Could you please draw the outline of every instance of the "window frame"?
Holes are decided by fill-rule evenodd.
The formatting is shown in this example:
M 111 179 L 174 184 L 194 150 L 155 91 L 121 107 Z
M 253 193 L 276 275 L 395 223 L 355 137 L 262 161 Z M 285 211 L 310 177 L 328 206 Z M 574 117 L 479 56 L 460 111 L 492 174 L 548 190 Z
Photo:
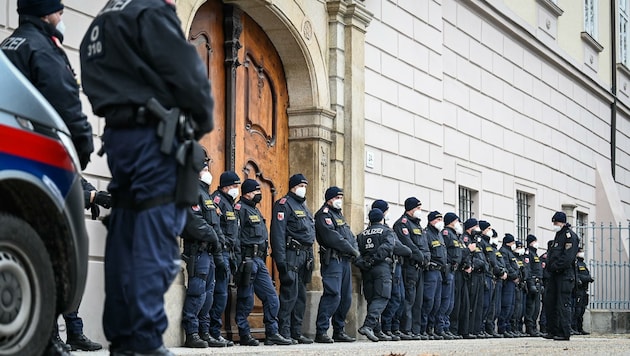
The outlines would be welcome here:
M 521 241 L 525 241 L 527 236 L 532 232 L 531 224 L 532 216 L 532 212 L 531 212 L 534 195 L 527 192 L 520 190 L 516 190 L 516 214 L 515 227 L 516 231 L 517 239 Z M 525 210 L 523 213 L 523 209 Z
M 597 40 L 598 36 L 598 11 L 597 0 L 584 0 L 584 31 L 594 39 Z

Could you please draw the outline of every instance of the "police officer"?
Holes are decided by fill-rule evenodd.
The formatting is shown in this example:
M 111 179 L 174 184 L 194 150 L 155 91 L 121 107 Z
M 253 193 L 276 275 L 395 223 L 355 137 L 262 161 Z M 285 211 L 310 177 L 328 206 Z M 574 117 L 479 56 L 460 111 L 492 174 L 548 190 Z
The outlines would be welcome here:
M 461 254 L 461 260 L 459 268 L 455 269 L 454 278 L 454 306 L 450 316 L 451 330 L 454 334 L 459 335 L 466 339 L 474 339 L 477 338 L 468 331 L 470 317 L 470 298 L 469 294 L 470 276 L 472 272 L 472 258 L 470 249 L 468 246 L 472 239 L 470 233 L 464 230 L 463 224 L 460 223 L 456 226 L 459 226 L 458 246 Z
M 241 345 L 258 346 L 259 342 L 251 335 L 249 323 L 247 319 L 254 305 L 254 294 L 262 301 L 266 336 L 265 345 L 291 345 L 292 341 L 279 334 L 277 318 L 279 307 L 279 301 L 269 273 L 265 263 L 265 259 L 267 255 L 268 234 L 264 219 L 260 211 L 256 206 L 262 199 L 262 195 L 259 183 L 252 179 L 246 179 L 241 186 L 241 197 L 235 208 L 239 216 L 241 227 L 240 233 L 241 253 L 241 262 L 238 267 L 237 288 L 237 302 L 235 314 L 235 320 L 238 326 Z
M 588 335 L 591 334 L 583 329 L 583 316 L 588 305 L 588 285 L 594 281 L 585 262 L 585 256 L 583 248 L 580 247 L 578 250 L 576 263 L 577 267 L 577 282 L 574 294 L 574 309 L 572 326 L 577 333 L 583 335 Z
M 220 225 L 223 236 L 223 241 L 222 256 L 225 265 L 229 266 L 225 274 L 216 275 L 213 302 L 210 312 L 210 328 L 209 333 L 211 337 L 227 346 L 233 346 L 234 344 L 231 340 L 227 340 L 221 335 L 222 321 L 222 316 L 226 308 L 228 297 L 228 287 L 230 278 L 236 271 L 240 258 L 240 243 L 239 239 L 240 227 L 240 221 L 234 209 L 235 200 L 239 193 L 239 188 L 241 181 L 237 174 L 232 171 L 226 171 L 221 174 L 218 188 L 213 193 L 211 197 L 213 203 L 220 218 Z M 230 320 L 226 318 L 227 330 L 232 329 L 229 326 Z M 204 333 L 200 336 L 206 340 Z
M 454 272 L 460 268 L 460 264 L 462 260 L 462 250 L 460 246 L 458 235 L 462 233 L 463 229 L 459 221 L 459 217 L 451 212 L 447 212 L 444 216 L 443 220 L 446 228 L 442 231 L 442 235 L 447 251 L 447 263 L 443 275 L 443 281 L 440 306 L 438 313 L 438 324 L 435 330 L 442 330 L 458 339 L 462 338 L 462 335 L 457 335 L 451 331 L 451 327 L 450 316 L 454 309 L 455 297 L 455 281 Z
M 403 334 L 399 331 L 400 327 L 400 320 L 402 317 L 403 308 L 401 308 L 402 302 L 404 298 L 404 288 L 402 278 L 402 270 L 401 266 L 405 258 L 411 257 L 412 253 L 411 249 L 404 245 L 396 235 L 393 254 L 394 266 L 394 270 L 392 282 L 392 289 L 391 296 L 384 311 L 381 314 L 381 322 L 375 326 L 373 330 L 379 341 L 400 341 L 402 336 L 407 339 L 407 334 Z M 389 210 L 389 206 L 386 201 L 379 199 L 373 202 L 371 208 L 381 210 L 384 215 L 384 224 L 387 225 L 387 218 Z
M 499 242 L 498 232 L 492 228 L 492 236 L 489 242 L 495 254 L 498 269 L 494 270 L 495 282 L 495 287 L 491 302 L 491 305 L 486 323 L 486 331 L 496 338 L 504 338 L 503 334 L 497 332 L 498 318 L 501 311 L 501 305 L 503 290 L 503 286 L 508 277 L 507 273 L 507 269 L 503 255 L 498 248 Z
M 407 338 L 416 340 L 422 338 L 420 335 L 420 317 L 422 305 L 423 291 L 423 269 L 429 264 L 430 258 L 430 251 L 426 241 L 426 237 L 422 237 L 422 229 L 420 224 L 422 212 L 421 211 L 422 203 L 415 197 L 410 197 L 405 200 L 405 213 L 394 223 L 393 228 L 397 236 L 404 245 L 411 249 L 413 255 L 404 261 L 402 268 L 402 273 L 405 289 L 404 310 L 402 314 L 401 327 L 401 333 L 406 334 Z M 427 339 L 428 335 L 423 337 Z
M 550 272 L 548 284 L 546 288 L 545 301 L 547 321 L 547 334 L 544 338 L 551 338 L 555 340 L 569 340 L 571 335 L 571 312 L 570 308 L 571 298 L 571 292 L 575 284 L 576 276 L 574 267 L 579 246 L 579 238 L 572 230 L 567 222 L 566 214 L 562 212 L 557 212 L 552 216 L 553 230 L 556 232 L 551 249 L 548 253 L 546 267 Z
M 217 214 L 209 193 L 209 187 L 212 180 L 206 161 L 199 175 L 199 196 L 198 203 L 192 206 L 188 211 L 186 224 L 181 235 L 184 241 L 184 260 L 186 261 L 188 278 L 187 289 L 182 312 L 182 323 L 186 336 L 184 346 L 192 348 L 206 348 L 211 343 L 215 346 L 226 346 L 218 344 L 213 338 L 205 340 L 200 337 L 200 333 L 208 334 L 209 326 L 209 312 L 212 305 L 215 281 L 215 273 L 220 274 L 225 273 L 226 267 L 221 257 L 217 259 L 216 266 L 212 254 L 221 254 L 221 243 L 214 225 L 220 230 Z
M 499 250 L 502 256 L 507 272 L 508 277 L 503 283 L 501 301 L 501 306 L 498 317 L 498 333 L 502 334 L 507 338 L 513 338 L 517 336 L 511 332 L 511 318 L 514 312 L 515 294 L 516 285 L 520 282 L 519 275 L 519 269 L 517 260 L 513 253 L 516 248 L 516 244 L 514 236 L 512 234 L 506 233 L 503 239 L 502 245 Z
M 313 263 L 313 250 L 312 246 L 315 239 L 315 232 L 314 219 L 305 202 L 308 182 L 305 176 L 299 173 L 291 176 L 289 180 L 289 193 L 274 203 L 273 216 L 271 224 L 270 239 L 272 250 L 272 256 L 279 272 L 280 284 L 278 321 L 280 334 L 286 338 L 302 344 L 311 344 L 313 340 L 302 335 L 302 322 L 305 310 L 306 300 L 306 285 L 311 279 Z
M 483 300 L 485 285 L 485 275 L 489 268 L 489 264 L 486 258 L 485 254 L 481 248 L 481 237 L 482 231 L 476 218 L 470 218 L 465 221 L 464 226 L 465 231 L 463 236 L 468 239 L 467 245 L 470 255 L 472 271 L 468 281 L 470 308 L 470 316 L 468 330 L 469 334 L 478 338 L 485 338 L 489 337 L 482 331 Z
M 378 342 L 379 338 L 375 335 L 373 330 L 377 325 L 391 295 L 392 281 L 393 252 L 395 243 L 395 236 L 394 231 L 383 223 L 384 215 L 380 209 L 374 208 L 368 213 L 370 226 L 357 236 L 358 247 L 361 254 L 354 263 L 362 270 L 363 291 L 367 302 L 367 313 L 363 325 L 358 329 L 359 333 L 365 336 L 371 341 Z
M 82 110 L 79 94 L 79 87 L 74 71 L 62 46 L 64 35 L 65 26 L 62 20 L 64 6 L 60 0 L 17 0 L 17 11 L 19 15 L 19 26 L 13 33 L 0 44 L 0 48 L 17 69 L 30 81 L 51 104 L 63 120 L 70 132 L 72 140 L 80 161 L 81 169 L 85 169 L 90 159 L 90 155 L 94 150 L 91 126 Z
M 168 324 L 164 306 L 164 295 L 179 270 L 180 252 L 176 237 L 184 227 L 187 209 L 194 202 L 199 167 L 193 156 L 203 155 L 203 149 L 195 141 L 213 129 L 213 103 L 206 69 L 193 45 L 187 43 L 173 1 L 153 0 L 140 1 L 110 0 L 89 26 L 80 48 L 83 88 L 96 115 L 105 117 L 104 147 L 112 177 L 108 189 L 112 196 L 113 205 L 109 221 L 105 255 L 105 302 L 103 316 L 103 328 L 113 354 L 131 352 L 171 355 L 163 345 L 162 336 Z M 165 122 L 165 128 L 172 128 L 163 111 L 157 109 L 150 114 L 145 106 L 152 97 L 165 108 L 178 108 L 194 122 L 193 139 L 181 145 L 178 140 L 168 147 L 177 130 L 162 130 L 162 138 L 157 136 L 158 121 Z M 186 154 L 188 167 L 179 166 L 175 154 L 176 149 Z
M 437 211 L 431 211 L 427 217 L 428 223 L 423 233 L 430 250 L 430 259 L 428 267 L 424 270 L 424 290 L 423 301 L 420 320 L 420 334 L 426 334 L 428 329 L 433 329 L 433 333 L 446 339 L 453 339 L 454 337 L 442 329 L 439 329 L 440 325 L 437 321 L 437 313 L 440 307 L 442 288 L 442 274 L 447 262 L 446 249 L 442 234 L 444 227 L 443 215 Z
M 538 247 L 537 237 L 535 235 L 529 234 L 526 239 L 527 247 L 525 254 L 529 263 L 530 277 L 527 283 L 527 289 L 525 315 L 525 319 L 526 333 L 530 336 L 535 337 L 539 337 L 543 335 L 537 330 L 537 321 L 540 313 L 541 303 L 541 295 L 543 272 L 541 261 L 537 253 Z
M 320 246 L 320 257 L 323 292 L 318 309 L 316 324 L 316 335 L 315 342 L 321 343 L 346 342 L 353 342 L 357 340 L 345 332 L 345 319 L 352 302 L 352 275 L 350 261 L 360 255 L 355 237 L 342 214 L 343 198 L 343 190 L 335 185 L 327 189 L 325 193 L 325 202 L 315 215 L 316 239 Z M 327 333 L 332 319 L 333 333 L 332 340 Z
M 529 259 L 525 254 L 525 249 L 523 244 L 520 240 L 516 240 L 516 249 L 514 252 L 519 269 L 519 282 L 516 286 L 515 291 L 515 303 L 514 312 L 512 318 L 512 333 L 519 337 L 527 336 L 528 335 L 523 333 L 523 329 L 527 288 L 531 276 L 529 264 Z
M 489 268 L 484 272 L 485 286 L 483 296 L 482 323 L 482 327 L 481 331 L 485 337 L 489 337 L 502 338 L 503 336 L 495 332 L 493 319 L 495 306 L 493 297 L 496 288 L 497 280 L 502 280 L 502 277 L 507 277 L 503 267 L 498 262 L 496 252 L 496 248 L 491 244 L 491 240 L 496 232 L 494 232 L 490 223 L 485 220 L 479 220 L 478 224 L 481 231 L 481 237 L 478 242 L 478 246 L 484 254 Z

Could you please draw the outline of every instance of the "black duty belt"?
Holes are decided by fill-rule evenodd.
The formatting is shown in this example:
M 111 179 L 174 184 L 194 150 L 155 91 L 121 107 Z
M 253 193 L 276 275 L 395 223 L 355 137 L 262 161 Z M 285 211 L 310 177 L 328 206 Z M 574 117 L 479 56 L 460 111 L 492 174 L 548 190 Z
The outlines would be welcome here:
M 103 115 L 106 119 L 106 126 L 110 128 L 131 128 L 140 126 L 153 125 L 158 123 L 158 120 L 154 118 L 146 108 L 144 105 L 134 105 L 130 104 L 128 105 L 120 105 L 109 107 L 103 110 Z
M 241 246 L 242 256 L 245 257 L 250 257 L 248 258 L 258 257 L 265 258 L 266 256 L 266 250 L 258 245 L 243 245 Z
M 294 239 L 289 239 L 291 240 L 287 242 L 287 248 L 291 249 L 292 250 L 299 250 L 306 251 L 311 249 L 312 247 L 312 245 L 304 244 Z
M 331 257 L 340 259 L 341 258 L 345 258 L 349 259 L 353 257 L 352 255 L 340 252 L 340 251 L 333 249 L 331 251 Z
M 442 271 L 444 267 L 438 264 L 430 263 L 428 267 L 428 270 L 431 271 Z

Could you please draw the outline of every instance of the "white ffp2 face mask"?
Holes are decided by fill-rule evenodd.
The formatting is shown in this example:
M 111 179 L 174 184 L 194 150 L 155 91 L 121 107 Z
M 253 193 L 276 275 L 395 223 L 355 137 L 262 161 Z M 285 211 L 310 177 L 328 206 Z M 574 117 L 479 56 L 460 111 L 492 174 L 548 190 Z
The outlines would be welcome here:
M 454 227 L 455 231 L 458 235 L 461 235 L 463 232 L 463 228 L 462 224 L 458 222 L 459 223 L 456 223 Z
M 434 226 L 437 230 L 441 232 L 444 228 L 444 222 L 442 221 L 438 221 Z
M 332 206 L 336 209 L 342 209 L 343 204 L 343 200 L 341 199 L 337 199 L 332 202 Z
M 297 189 L 296 187 L 295 193 L 298 197 L 303 198 L 305 197 L 306 193 L 306 187 L 298 187 Z
M 212 182 L 212 176 L 210 172 L 206 171 L 202 173 L 200 177 L 200 180 L 210 186 Z
M 65 35 L 65 33 L 66 27 L 64 22 L 63 21 L 59 21 L 56 26 L 56 30 L 63 35 Z
M 413 214 L 414 218 L 419 219 L 421 219 L 422 213 L 420 210 L 415 210 Z
M 236 199 L 237 195 L 238 197 L 239 192 L 238 188 L 232 188 L 228 190 L 227 194 L 233 198 L 231 199 Z
M 560 231 L 562 228 L 563 227 L 559 225 L 555 225 L 555 223 L 552 228 L 553 231 L 556 232 Z

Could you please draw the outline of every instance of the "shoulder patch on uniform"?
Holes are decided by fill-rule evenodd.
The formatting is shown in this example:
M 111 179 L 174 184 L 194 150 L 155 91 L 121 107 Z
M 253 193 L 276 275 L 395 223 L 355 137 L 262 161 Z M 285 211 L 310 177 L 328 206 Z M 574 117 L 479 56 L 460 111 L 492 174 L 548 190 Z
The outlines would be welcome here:
M 468 236 L 463 236 L 463 240 L 466 244 L 467 243 L 469 239 L 468 240 Z
M 279 200 L 279 204 L 285 205 L 284 204 L 286 203 L 287 199 L 288 198 L 284 197 Z
M 447 230 L 445 230 L 447 229 L 443 230 L 442 234 L 445 236 L 448 236 L 449 234 Z
M 488 246 L 484 249 L 488 252 L 492 252 L 493 250 L 494 249 L 490 246 Z
M 409 232 L 407 228 L 405 227 L 401 229 L 403 230 L 402 231 L 404 235 L 409 235 Z
M 331 218 L 325 218 L 325 223 L 328 225 L 333 225 L 332 220 Z
M 323 210 L 323 213 L 328 213 L 329 212 L 329 208 L 327 207 L 326 206 Z
M 277 220 L 279 221 L 283 221 L 284 219 L 284 212 L 278 212 L 277 215 Z
M 193 211 L 197 211 L 196 212 L 200 211 L 200 207 L 199 204 L 195 204 L 197 205 L 194 205 L 191 207 Z
M 569 232 L 566 233 L 566 238 L 571 238 L 571 233 Z
M 219 204 L 221 200 L 221 198 L 218 194 L 217 196 L 215 196 L 213 200 L 215 202 L 213 203 Z
M 406 217 L 403 217 L 401 221 L 403 223 L 407 223 L 407 221 L 408 221 Z
M 528 257 L 524 258 L 525 263 L 530 263 L 530 261 Z
M 241 208 L 241 204 L 239 203 L 237 203 L 234 207 L 235 210 L 240 210 Z

